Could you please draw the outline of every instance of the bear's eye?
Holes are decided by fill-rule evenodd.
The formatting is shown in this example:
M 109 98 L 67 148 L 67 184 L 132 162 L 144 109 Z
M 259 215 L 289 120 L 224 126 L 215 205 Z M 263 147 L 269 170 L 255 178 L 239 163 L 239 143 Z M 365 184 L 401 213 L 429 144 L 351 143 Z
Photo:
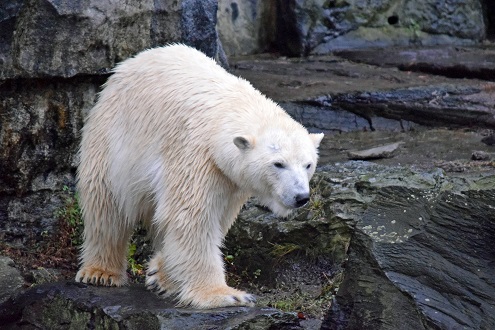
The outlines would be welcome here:
M 306 169 L 309 170 L 311 167 L 311 163 L 306 165 Z
M 281 163 L 279 162 L 276 162 L 273 164 L 276 168 L 283 169 L 286 167 Z

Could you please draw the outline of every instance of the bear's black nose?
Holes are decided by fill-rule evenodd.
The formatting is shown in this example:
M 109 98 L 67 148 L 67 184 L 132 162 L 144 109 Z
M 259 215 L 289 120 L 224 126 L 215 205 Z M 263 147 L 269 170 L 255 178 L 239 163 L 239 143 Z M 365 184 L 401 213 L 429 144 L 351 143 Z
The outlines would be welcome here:
M 297 194 L 295 198 L 296 203 L 295 204 L 296 208 L 302 207 L 303 206 L 308 203 L 309 199 L 309 194 Z

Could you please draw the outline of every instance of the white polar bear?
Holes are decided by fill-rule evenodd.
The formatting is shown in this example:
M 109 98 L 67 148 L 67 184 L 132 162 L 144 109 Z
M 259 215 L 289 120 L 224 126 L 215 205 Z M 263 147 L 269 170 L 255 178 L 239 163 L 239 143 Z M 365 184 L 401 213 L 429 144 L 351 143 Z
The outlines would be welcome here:
M 230 74 L 202 53 L 184 45 L 176 44 L 145 51 L 117 66 L 102 91 L 83 128 L 78 175 L 78 187 L 85 226 L 80 268 L 75 279 L 85 283 L 119 286 L 126 284 L 126 254 L 131 233 L 138 222 L 146 224 L 152 233 L 155 253 L 148 266 L 146 283 L 149 288 L 165 296 L 174 295 L 181 305 L 203 308 L 254 304 L 254 296 L 226 285 L 223 260 L 220 249 L 223 240 L 242 206 L 250 196 L 256 196 L 276 214 L 286 216 L 294 209 L 307 203 L 309 199 L 309 182 L 317 164 L 317 148 L 324 134 L 310 134 L 279 107 L 244 80 Z

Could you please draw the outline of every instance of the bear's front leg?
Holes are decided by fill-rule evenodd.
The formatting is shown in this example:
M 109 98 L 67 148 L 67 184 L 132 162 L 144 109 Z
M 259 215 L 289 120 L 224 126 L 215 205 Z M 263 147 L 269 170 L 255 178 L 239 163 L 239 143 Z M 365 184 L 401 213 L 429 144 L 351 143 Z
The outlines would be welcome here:
M 225 281 L 223 258 L 219 247 L 223 237 L 219 226 L 210 226 L 210 228 L 196 228 L 186 225 L 179 228 L 169 228 L 163 240 L 163 249 L 156 254 L 149 264 L 146 282 L 148 288 L 162 296 L 176 295 L 179 301 L 179 305 L 205 309 L 210 308 L 233 306 L 254 306 L 255 300 L 254 296 L 245 292 L 229 287 Z

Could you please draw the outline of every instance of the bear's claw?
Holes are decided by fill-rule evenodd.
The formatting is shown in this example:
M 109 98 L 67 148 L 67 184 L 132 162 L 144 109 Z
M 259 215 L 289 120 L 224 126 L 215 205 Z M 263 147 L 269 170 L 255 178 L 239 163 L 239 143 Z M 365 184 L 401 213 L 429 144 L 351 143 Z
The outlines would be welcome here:
M 126 284 L 126 277 L 122 275 L 119 276 L 116 272 L 113 272 L 94 267 L 85 267 L 76 273 L 75 281 L 88 284 L 106 286 L 121 286 Z
M 253 295 L 226 286 L 224 287 L 213 288 L 205 291 L 200 290 L 189 292 L 187 296 L 180 302 L 180 305 L 188 305 L 195 308 L 211 308 L 235 306 L 247 306 L 252 307 L 255 305 L 256 299 Z
M 254 304 L 255 304 L 257 300 L 255 296 L 250 294 L 247 294 L 246 296 L 246 300 L 251 303 Z
M 154 269 L 156 270 L 149 271 L 147 274 L 148 277 L 150 277 L 158 273 L 158 270 Z

